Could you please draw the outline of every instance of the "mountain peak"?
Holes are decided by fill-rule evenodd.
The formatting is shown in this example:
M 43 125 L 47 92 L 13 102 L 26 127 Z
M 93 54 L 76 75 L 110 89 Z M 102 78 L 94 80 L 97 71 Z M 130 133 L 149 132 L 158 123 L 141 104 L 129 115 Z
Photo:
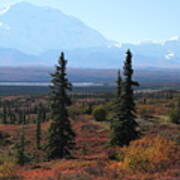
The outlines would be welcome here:
M 0 37 L 2 37 L 0 42 L 0 46 L 7 48 L 15 48 L 21 51 L 28 53 L 36 54 L 53 49 L 59 49 L 63 50 L 70 49 L 82 48 L 97 47 L 104 47 L 111 46 L 113 43 L 107 39 L 97 31 L 86 25 L 78 19 L 74 17 L 63 14 L 60 10 L 42 6 L 37 6 L 33 4 L 25 2 L 21 2 L 13 5 L 4 13 L 0 15 L 0 20 L 1 24 L 0 31 Z M 3 28 L 2 24 L 6 25 L 8 28 Z
M 2 14 L 10 13 L 13 14 L 20 13 L 24 15 L 22 16 L 27 16 L 25 15 L 30 14 L 34 13 L 38 15 L 38 14 L 47 12 L 50 13 L 55 13 L 64 14 L 58 9 L 56 9 L 45 6 L 41 6 L 37 5 L 27 2 L 23 1 L 24 2 L 19 2 L 12 5 L 6 8 L 6 11 L 4 8 L 5 13 Z
M 18 2 L 12 5 L 11 7 L 28 7 L 33 6 L 31 7 L 37 6 L 33 4 L 25 1 L 21 1 L 23 2 Z

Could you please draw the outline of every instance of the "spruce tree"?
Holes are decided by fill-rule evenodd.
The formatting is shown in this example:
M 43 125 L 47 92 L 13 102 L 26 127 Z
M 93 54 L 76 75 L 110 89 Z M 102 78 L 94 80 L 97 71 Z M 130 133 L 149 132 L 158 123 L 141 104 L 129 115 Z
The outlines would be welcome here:
M 56 72 L 52 74 L 51 73 L 52 79 L 52 86 L 50 86 L 52 90 L 51 93 L 50 99 L 51 103 L 51 109 L 52 121 L 51 125 L 49 129 L 48 143 L 47 150 L 48 152 L 47 157 L 50 161 L 50 159 L 63 158 L 67 158 L 71 157 L 71 152 L 70 152 L 73 148 L 75 144 L 74 137 L 75 139 L 75 134 L 72 129 L 68 114 L 67 105 L 68 107 L 71 103 L 70 99 L 67 93 L 67 91 L 72 90 L 72 86 L 70 82 L 68 80 L 66 72 L 66 68 L 67 60 L 64 59 L 64 53 L 61 53 L 60 60 L 59 58 L 58 64 L 56 67 Z
M 130 51 L 131 50 L 128 50 L 126 59 L 124 63 L 124 81 L 122 82 L 121 93 L 119 93 L 120 87 L 119 80 L 120 78 L 118 77 L 117 85 L 118 87 L 118 91 L 115 105 L 114 110 L 115 115 L 114 115 L 111 128 L 112 128 L 111 141 L 111 145 L 116 145 L 121 146 L 128 145 L 130 141 L 134 140 L 138 137 L 138 133 L 137 129 L 138 125 L 136 121 L 134 120 L 136 119 L 135 110 L 134 93 L 133 86 L 139 86 L 138 82 L 133 81 L 132 77 L 133 77 L 132 60 L 132 55 Z
M 45 122 L 46 120 L 46 110 L 44 110 L 46 109 L 42 110 L 42 120 L 40 121 Z
M 3 124 L 7 124 L 7 113 L 8 115 L 6 105 L 4 105 L 3 108 L 3 117 L 2 122 Z
M 122 84 L 122 80 L 120 70 L 118 72 L 117 85 L 117 96 L 120 97 L 121 96 Z
M 43 111 L 39 110 L 38 115 L 36 122 L 36 145 L 37 149 L 40 149 L 41 145 L 41 126 L 42 116 L 42 112 Z
M 25 141 L 24 125 L 23 126 L 19 141 L 15 146 L 16 150 L 16 155 L 17 163 L 21 165 L 24 165 L 26 162 L 27 161 L 27 157 L 25 153 L 25 143 L 26 139 Z

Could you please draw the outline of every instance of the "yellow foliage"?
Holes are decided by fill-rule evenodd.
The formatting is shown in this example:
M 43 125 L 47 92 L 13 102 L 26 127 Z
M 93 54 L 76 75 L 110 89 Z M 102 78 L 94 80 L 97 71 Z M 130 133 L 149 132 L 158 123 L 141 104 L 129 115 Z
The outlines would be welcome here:
M 2 156 L 0 156 L 0 179 L 8 179 L 16 176 L 16 165 L 15 160 L 4 155 Z
M 160 171 L 166 169 L 170 165 L 171 165 L 173 159 L 175 159 L 177 155 L 178 149 L 177 145 L 173 142 L 161 137 L 144 137 L 144 138 L 132 142 L 129 146 L 125 147 L 120 150 L 124 152 L 124 159 L 119 163 L 118 164 L 119 167 L 125 170 L 131 169 L 132 170 L 136 171 L 149 172 Z

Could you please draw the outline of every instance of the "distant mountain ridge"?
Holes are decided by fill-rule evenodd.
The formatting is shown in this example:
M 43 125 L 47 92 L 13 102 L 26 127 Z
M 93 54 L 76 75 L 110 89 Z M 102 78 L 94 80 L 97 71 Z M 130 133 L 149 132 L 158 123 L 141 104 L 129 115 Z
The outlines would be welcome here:
M 36 64 L 37 66 L 38 62 L 40 65 L 40 60 L 37 56 L 33 55 L 26 54 L 22 52 L 15 49 L 7 48 L 0 48 L 0 65 L 3 66 L 15 66 L 19 65 L 24 66 Z
M 41 53 L 48 50 L 53 49 L 70 49 L 79 48 L 98 47 L 111 46 L 113 43 L 109 41 L 98 32 L 84 24 L 83 22 L 71 16 L 67 16 L 60 11 L 59 10 L 46 7 L 41 7 L 33 5 L 28 3 L 23 2 L 14 5 L 6 11 L 0 15 L 0 35 L 1 37 L 0 46 L 8 48 L 15 48 L 21 51 L 28 53 Z
M 125 57 L 124 56 L 127 49 L 130 48 L 134 55 L 133 62 L 135 67 L 150 67 L 173 68 L 180 68 L 180 55 L 178 50 L 179 46 L 175 46 L 175 49 L 171 49 L 167 50 L 167 48 L 163 46 L 159 46 L 159 48 L 155 48 L 159 45 L 152 46 L 151 44 L 147 45 L 134 45 L 128 44 L 130 45 L 124 45 L 120 48 L 113 47 L 109 48 L 103 47 L 95 48 L 85 48 L 81 49 L 65 50 L 66 59 L 69 59 L 68 66 L 74 68 L 90 68 L 94 69 L 101 68 L 107 69 L 112 68 L 117 68 L 122 66 Z M 28 66 L 30 65 L 35 66 L 39 65 L 53 67 L 57 62 L 57 60 L 60 54 L 61 50 L 50 50 L 45 52 L 38 55 L 25 54 L 20 51 L 14 49 L 4 48 L 0 48 L 0 65 L 6 66 Z
M 134 65 L 138 67 L 163 67 L 180 68 L 180 37 L 175 37 L 163 43 L 156 43 L 150 42 L 135 44 L 124 44 L 116 46 L 117 42 L 108 40 L 97 31 L 89 27 L 79 20 L 71 16 L 67 16 L 58 10 L 47 7 L 41 7 L 26 3 L 18 3 L 0 12 L 0 65 L 6 66 L 36 66 L 38 65 L 53 66 L 57 61 L 60 51 L 65 51 L 67 59 L 69 60 L 68 66 L 78 68 L 118 68 L 124 62 L 124 55 L 127 49 L 131 49 L 134 56 Z

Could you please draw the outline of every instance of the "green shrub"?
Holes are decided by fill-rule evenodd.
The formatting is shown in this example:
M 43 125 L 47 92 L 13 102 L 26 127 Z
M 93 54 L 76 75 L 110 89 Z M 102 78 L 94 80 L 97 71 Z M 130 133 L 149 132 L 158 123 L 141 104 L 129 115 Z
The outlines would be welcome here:
M 4 146 L 11 143 L 9 140 L 9 137 L 11 137 L 7 134 L 0 132 L 0 146 Z
M 93 111 L 93 115 L 96 121 L 105 121 L 106 119 L 106 112 L 104 108 L 102 107 L 104 106 L 97 106 Z
M 90 104 L 86 104 L 88 105 L 84 106 L 83 114 L 88 114 L 88 115 L 92 114 L 92 105 Z
M 74 105 L 73 105 L 68 108 L 70 117 L 74 117 L 73 118 L 76 116 L 80 115 L 82 112 L 82 108 L 78 106 Z
M 125 155 L 123 151 L 117 151 L 113 149 L 110 149 L 108 152 L 108 159 L 112 160 L 121 161 L 123 160 Z
M 170 112 L 170 121 L 177 124 L 180 124 L 180 110 L 174 109 Z
M 69 114 L 71 118 L 72 116 L 74 118 L 76 116 L 83 114 L 91 114 L 92 112 L 92 105 L 90 104 L 86 104 L 88 105 L 76 105 L 70 106 L 68 110 L 69 110 Z
M 170 116 L 170 121 L 177 124 L 180 124 L 180 100 L 178 100 L 178 101 L 173 108 L 170 113 L 169 118 Z

